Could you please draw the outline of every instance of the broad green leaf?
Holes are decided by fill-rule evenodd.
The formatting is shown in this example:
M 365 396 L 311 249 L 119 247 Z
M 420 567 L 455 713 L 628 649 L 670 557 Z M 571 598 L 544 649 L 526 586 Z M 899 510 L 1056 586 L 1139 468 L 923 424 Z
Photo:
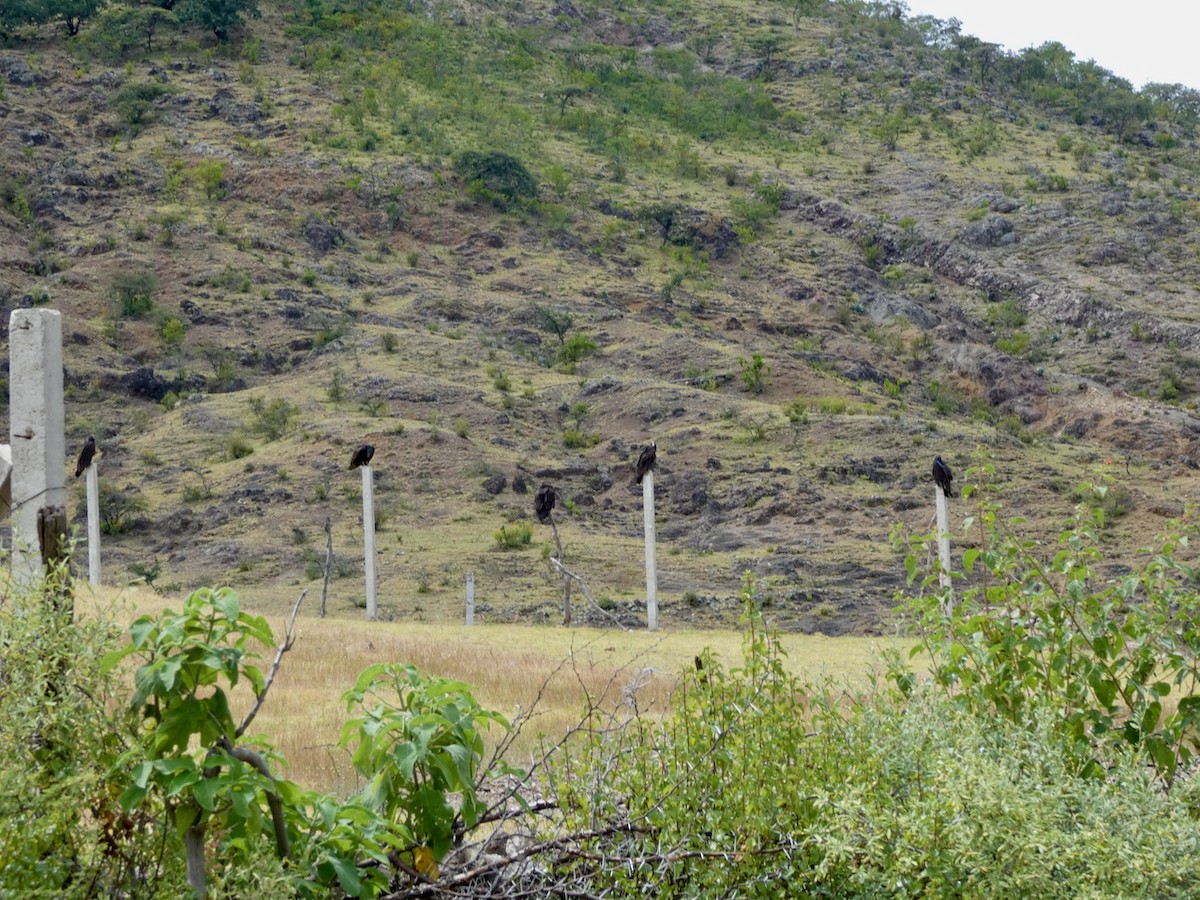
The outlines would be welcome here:
M 331 855 L 327 858 L 336 872 L 339 883 L 343 890 L 352 897 L 356 897 L 360 895 L 362 885 L 359 870 L 355 861 L 342 859 L 341 857 Z
M 237 594 L 228 588 L 223 588 L 211 597 L 211 606 L 220 613 L 223 617 L 232 622 L 238 619 L 240 608 L 239 600 Z
M 196 783 L 192 790 L 192 794 L 201 807 L 210 812 L 216 810 L 216 798 L 222 786 L 218 778 L 205 778 Z

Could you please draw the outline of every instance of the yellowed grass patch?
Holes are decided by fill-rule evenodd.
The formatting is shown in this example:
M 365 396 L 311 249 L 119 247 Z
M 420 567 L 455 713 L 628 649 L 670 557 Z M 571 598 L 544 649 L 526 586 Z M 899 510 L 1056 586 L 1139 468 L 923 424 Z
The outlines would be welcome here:
M 603 705 L 624 704 L 631 713 L 658 715 L 668 707 L 680 672 L 693 664 L 693 658 L 708 646 L 726 668 L 742 662 L 742 633 L 733 630 L 651 632 L 508 625 L 478 625 L 474 627 L 302 616 L 296 622 L 294 647 L 286 655 L 279 675 L 251 731 L 266 736 L 289 762 L 287 776 L 306 786 L 348 794 L 357 784 L 346 753 L 337 748 L 339 730 L 348 713 L 340 698 L 363 669 L 380 662 L 411 663 L 425 673 L 461 680 L 475 687 L 479 702 L 511 719 L 533 710 L 509 757 L 515 765 L 527 765 L 544 742 L 555 742 L 576 723 L 589 700 Z M 781 638 L 790 671 L 809 679 L 829 675 L 861 686 L 889 641 L 876 638 L 785 635 Z M 110 611 L 125 622 L 140 614 L 178 606 L 178 601 L 143 590 L 120 592 L 104 589 L 94 596 L 80 590 L 79 610 Z M 277 638 L 283 639 L 285 617 L 270 615 Z M 235 709 L 249 709 L 250 694 L 239 689 Z M 263 650 L 263 666 L 270 665 L 274 650 Z M 493 731 L 488 740 L 497 741 L 502 735 Z

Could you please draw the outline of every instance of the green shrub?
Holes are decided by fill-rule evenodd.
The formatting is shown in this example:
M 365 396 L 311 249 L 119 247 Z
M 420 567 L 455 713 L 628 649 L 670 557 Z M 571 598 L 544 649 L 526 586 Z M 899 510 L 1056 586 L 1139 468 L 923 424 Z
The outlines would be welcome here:
M 232 437 L 227 444 L 227 455 L 229 459 L 234 460 L 242 459 L 254 453 L 253 445 L 246 439 L 239 437 Z
M 154 299 L 159 285 L 157 277 L 152 272 L 142 271 L 122 270 L 113 275 L 109 285 L 109 291 L 117 305 L 118 315 L 131 318 L 140 317 L 150 312 L 154 306 Z
M 127 486 L 121 489 L 111 486 L 109 482 L 101 481 L 99 495 L 100 529 L 105 534 L 114 535 L 124 533 L 132 527 L 137 517 L 148 509 L 148 503 L 140 490 L 134 486 Z
M 559 348 L 556 355 L 556 360 L 558 364 L 569 368 L 575 366 L 579 362 L 595 353 L 598 348 L 595 342 L 585 334 L 577 332 L 566 339 Z
M 746 625 L 742 665 L 728 671 L 707 651 L 680 675 L 672 711 L 660 722 L 594 707 L 577 740 L 550 763 L 550 780 L 566 834 L 575 834 L 577 851 L 553 871 L 579 895 L 634 896 L 644 884 L 654 883 L 656 897 L 1070 897 L 1085 886 L 1090 896 L 1190 897 L 1197 883 L 1192 863 L 1200 846 L 1200 824 L 1190 810 L 1198 792 L 1194 779 L 1165 793 L 1136 753 L 1113 755 L 1102 778 L 1079 777 L 1069 733 L 1053 706 L 1033 704 L 1019 721 L 956 701 L 938 679 L 921 684 L 909 669 L 893 659 L 892 682 L 877 680 L 864 692 L 825 682 L 802 682 L 787 672 L 778 635 L 765 628 L 752 581 L 742 591 Z M 637 680 L 624 690 L 624 703 L 637 708 Z M 996 674 L 1009 656 L 995 657 Z
M 152 107 L 160 98 L 177 92 L 178 88 L 154 82 L 138 84 L 127 84 L 120 88 L 109 100 L 110 105 L 135 134 L 150 120 Z
M 0 830 L 0 897 L 39 897 L 132 896 L 135 869 L 152 872 L 161 853 L 171 860 L 178 841 L 154 847 L 166 835 L 141 832 L 123 817 L 111 782 L 112 768 L 123 741 L 136 732 L 135 717 L 114 700 L 125 687 L 115 674 L 102 670 L 101 659 L 117 646 L 120 630 L 104 614 L 72 617 L 68 608 L 56 608 L 43 588 L 56 593 L 70 582 L 70 574 L 60 567 L 43 583 L 24 588 L 14 584 L 0 612 L 0 646 L 4 647 L 0 700 L 0 812 L 8 826 Z M 111 827 L 113 857 L 103 853 L 106 826 Z
M 741 378 L 748 391 L 755 394 L 761 394 L 766 388 L 766 377 L 770 372 L 770 368 L 765 362 L 761 354 L 755 351 L 749 361 L 739 357 L 738 362 L 741 372 Z
M 517 521 L 503 526 L 494 533 L 494 537 L 498 545 L 504 549 L 517 549 L 530 544 L 532 536 L 532 526 L 525 521 Z
M 469 194 L 476 199 L 491 203 L 501 209 L 509 209 L 520 205 L 526 201 L 536 199 L 539 192 L 537 181 L 521 162 L 511 155 L 498 151 L 483 153 L 468 151 L 460 155 L 455 164 L 455 170 L 467 184 Z
M 586 449 L 597 445 L 602 439 L 601 435 L 597 433 L 589 433 L 573 428 L 567 428 L 562 433 L 562 438 L 563 446 L 568 449 Z
M 223 199 L 228 192 L 224 185 L 225 175 L 225 163 L 220 160 L 209 159 L 198 163 L 192 170 L 193 178 L 210 201 Z M 226 272 L 230 271 L 227 267 Z
M 1109 486 L 1083 485 L 1076 493 L 1082 499 L 1069 530 L 1060 535 L 1058 552 L 1044 559 L 999 518 L 1000 508 L 988 489 L 979 489 L 971 479 L 991 480 L 994 471 L 987 465 L 967 471 L 963 499 L 975 498 L 974 516 L 984 540 L 964 552 L 962 578 L 970 578 L 949 605 L 933 576 L 923 576 L 921 562 L 927 539 L 907 541 L 906 568 L 917 590 L 906 606 L 924 648 L 931 654 L 936 682 L 973 712 L 1023 725 L 1034 711 L 1045 707 L 1056 720 L 1068 761 L 1078 775 L 1104 779 L 1115 757 L 1142 753 L 1167 786 L 1194 762 L 1200 736 L 1200 696 L 1192 695 L 1200 679 L 1200 636 L 1194 626 L 1200 607 L 1190 569 L 1175 554 L 1200 534 L 1200 526 L 1179 520 L 1143 554 L 1144 563 L 1114 579 L 1106 576 L 1101 538 L 1107 522 L 1129 510 L 1129 493 Z M 1172 705 L 1165 702 L 1172 690 L 1187 685 Z
M 182 344 L 185 334 L 185 327 L 183 322 L 179 319 L 175 317 L 171 317 L 162 322 L 161 333 L 165 344 L 170 347 L 177 347 Z
M 247 401 L 252 417 L 250 428 L 256 433 L 263 435 L 267 441 L 277 440 L 285 434 L 289 428 L 292 420 L 299 412 L 299 407 L 282 398 L 276 398 L 266 401 L 259 397 L 252 397 Z

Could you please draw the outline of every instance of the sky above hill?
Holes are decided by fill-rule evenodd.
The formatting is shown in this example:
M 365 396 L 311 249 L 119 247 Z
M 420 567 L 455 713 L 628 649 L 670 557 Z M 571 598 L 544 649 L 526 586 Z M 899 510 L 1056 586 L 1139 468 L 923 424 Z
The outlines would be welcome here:
M 1006 0 L 1002 3 L 979 0 L 909 0 L 910 15 L 928 14 L 944 20 L 953 17 L 962 21 L 962 31 L 1014 51 L 1058 40 L 1080 60 L 1090 59 L 1140 88 L 1149 82 L 1181 83 L 1200 90 L 1200 54 L 1194 49 L 1200 27 L 1200 3 L 1195 0 L 1142 0 L 1136 4 L 1111 0 Z

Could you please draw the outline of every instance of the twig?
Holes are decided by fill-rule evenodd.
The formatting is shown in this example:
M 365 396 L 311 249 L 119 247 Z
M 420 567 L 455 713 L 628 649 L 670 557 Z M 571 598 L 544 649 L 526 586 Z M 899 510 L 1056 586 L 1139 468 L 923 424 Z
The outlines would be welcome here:
M 609 612 L 601 607 L 590 595 L 584 582 L 581 577 L 567 569 L 558 558 L 550 557 L 550 561 L 564 577 L 573 580 L 578 583 L 582 592 L 587 600 L 593 607 L 607 616 L 619 627 L 623 630 L 629 630 L 618 619 Z
M 552 850 L 567 848 L 576 843 L 619 834 L 641 833 L 648 832 L 646 828 L 628 823 L 619 823 L 613 826 L 591 831 L 548 839 L 526 847 L 519 851 L 487 862 L 473 868 L 430 884 L 423 884 L 385 896 L 383 900 L 398 900 L 435 895 L 469 883 L 477 878 L 498 871 L 509 865 Z
M 291 649 L 294 643 L 293 634 L 294 624 L 301 604 L 307 593 L 306 588 L 298 598 L 294 606 L 288 623 L 284 640 L 278 645 L 276 655 L 265 681 L 262 690 L 257 694 L 255 702 L 245 719 L 237 729 L 234 738 L 239 738 L 243 735 L 259 711 L 272 684 L 279 670 L 284 653 Z

